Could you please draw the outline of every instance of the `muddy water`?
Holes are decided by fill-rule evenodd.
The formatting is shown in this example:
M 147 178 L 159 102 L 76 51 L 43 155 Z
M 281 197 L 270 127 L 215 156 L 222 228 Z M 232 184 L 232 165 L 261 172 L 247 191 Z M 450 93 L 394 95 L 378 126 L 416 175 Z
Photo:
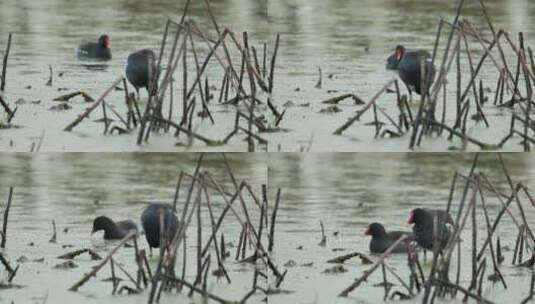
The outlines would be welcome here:
M 147 303 L 148 289 L 139 295 L 125 296 L 111 296 L 112 284 L 101 280 L 111 277 L 109 266 L 74 293 L 66 290 L 99 262 L 83 255 L 73 259 L 77 267 L 72 269 L 55 269 L 55 265 L 65 262 L 55 257 L 80 248 L 92 248 L 104 257 L 115 245 L 114 241 L 104 241 L 101 234 L 90 236 L 93 217 L 105 214 L 116 219 L 132 219 L 140 225 L 139 217 L 147 202 L 172 203 L 179 170 L 194 171 L 198 155 L 192 154 L 49 154 L 29 155 L 0 153 L 0 195 L 3 209 L 9 185 L 15 186 L 13 201 L 9 217 L 7 246 L 5 253 L 15 266 L 20 260 L 20 268 L 13 283 L 25 286 L 21 289 L 1 290 L 0 299 L 1 303 L 42 303 L 42 298 L 48 296 L 48 303 L 110 303 Z M 236 262 L 230 257 L 225 264 L 232 281 L 230 286 L 225 280 L 212 277 L 207 289 L 226 299 L 240 300 L 250 289 L 254 266 Z M 266 182 L 265 156 L 251 155 L 228 154 L 236 178 L 249 180 L 254 189 L 260 190 L 260 185 Z M 218 155 L 206 155 L 204 168 L 213 174 L 216 180 L 222 181 L 225 188 L 232 189 L 224 164 Z M 188 253 L 187 279 L 193 281 L 196 271 L 196 238 L 188 233 L 187 243 Z M 117 254 L 115 260 L 131 273 L 135 274 L 134 252 L 132 248 L 122 248 Z M 236 244 L 240 232 L 239 225 L 234 218 L 225 218 L 222 227 L 227 241 Z M 212 202 L 216 216 L 221 213 L 224 201 L 213 194 Z M 164 294 L 160 303 L 177 302 L 177 294 Z M 57 223 L 57 243 L 49 243 L 52 233 L 52 219 Z M 183 190 L 177 206 L 181 209 L 186 196 Z M 143 236 L 139 240 L 140 247 L 149 250 Z M 260 293 L 250 299 L 259 303 L 263 297 Z M 209 223 L 209 216 L 203 212 L 203 223 Z M 156 254 L 150 261 L 153 268 L 157 262 Z M 203 224 L 205 237 L 211 226 Z M 0 280 L 4 281 L 6 273 L 2 267 Z M 123 279 L 128 280 L 116 267 L 117 275 Z M 233 258 L 235 248 L 229 247 Z M 259 218 L 252 212 L 252 219 Z M 177 269 L 182 270 L 180 261 Z M 197 231 L 194 224 L 191 231 Z M 183 301 L 188 301 L 184 295 Z
M 58 105 L 54 98 L 67 93 L 82 90 L 95 99 L 111 85 L 112 81 L 124 73 L 124 68 L 128 54 L 142 48 L 151 48 L 158 52 L 167 16 L 177 21 L 182 15 L 185 1 L 164 0 L 154 1 L 116 1 L 100 0 L 91 2 L 8 0 L 0 3 L 0 46 L 5 47 L 9 31 L 14 34 L 8 65 L 5 98 L 13 108 L 18 105 L 17 113 L 12 122 L 17 128 L 2 130 L 0 137 L 0 151 L 29 151 L 37 138 L 44 136 L 41 151 L 185 151 L 185 147 L 170 134 L 152 136 L 149 142 L 141 147 L 136 145 L 137 132 L 125 135 L 102 135 L 104 128 L 103 123 L 94 121 L 102 118 L 102 111 L 98 109 L 71 133 L 61 131 L 88 106 L 80 96 L 67 103 L 73 108 L 62 111 L 50 111 L 51 107 Z M 231 0 L 211 2 L 212 9 L 220 27 L 230 27 L 240 39 L 242 31 L 248 31 L 250 43 L 258 48 L 267 40 L 266 13 L 265 1 Z M 220 139 L 233 129 L 234 111 L 229 107 L 214 105 L 210 108 L 218 127 L 213 127 L 208 120 L 195 119 L 194 129 L 209 138 Z M 75 49 L 81 42 L 95 41 L 102 32 L 111 36 L 112 60 L 104 63 L 80 61 L 76 60 Z M 203 1 L 192 1 L 189 16 L 202 29 L 213 35 L 214 31 Z M 235 138 L 227 146 L 211 148 L 200 142 L 195 142 L 188 150 L 247 151 L 247 145 L 239 138 Z M 113 91 L 106 101 L 124 116 L 126 112 L 124 104 L 124 91 Z M 219 87 L 224 72 L 218 63 L 208 65 L 207 72 L 213 85 Z M 204 42 L 197 40 L 200 58 L 205 58 L 207 51 Z M 182 84 L 177 80 L 174 87 L 175 99 L 180 99 Z M 172 115 L 175 122 L 181 115 L 181 107 L 175 105 Z M 49 76 L 48 65 L 53 68 L 53 86 L 46 86 Z M 141 98 L 146 101 L 148 93 L 142 89 Z M 193 58 L 189 58 L 189 69 L 194 67 Z M 114 117 L 116 125 L 121 126 L 120 120 Z M 219 91 L 211 90 L 217 99 Z M 5 122 L 3 114 L 0 121 Z
M 394 76 L 385 70 L 385 61 L 397 44 L 404 44 L 408 49 L 421 48 L 432 51 L 439 20 L 443 18 L 448 21 L 452 21 L 456 11 L 457 1 L 412 0 L 396 1 L 384 0 L 330 1 L 289 0 L 285 1 L 269 1 L 268 7 L 269 29 L 272 33 L 281 33 L 281 45 L 275 80 L 275 99 L 278 105 L 292 104 L 287 110 L 283 125 L 295 132 L 270 136 L 270 151 L 297 151 L 309 148 L 313 151 L 404 151 L 408 149 L 410 136 L 406 135 L 399 138 L 374 139 L 374 126 L 366 124 L 374 119 L 371 110 L 341 136 L 331 134 L 362 106 L 355 106 L 347 99 L 338 107 L 343 111 L 332 114 L 318 114 L 328 105 L 320 104 L 323 100 L 346 93 L 354 93 L 367 102 Z M 533 14 L 535 10 L 535 2 L 527 0 L 489 0 L 484 2 L 496 28 L 504 28 L 516 38 L 516 32 L 524 31 L 527 41 L 533 42 Z M 507 133 L 509 128 L 510 111 L 499 109 L 488 103 L 483 107 L 491 128 L 487 129 L 483 123 L 469 122 L 468 134 L 485 142 L 497 144 Z M 484 31 L 484 37 L 491 38 L 477 1 L 466 1 L 462 16 Z M 419 151 L 446 151 L 449 147 L 462 148 L 462 144 L 457 140 L 450 142 L 443 138 L 424 138 Z M 446 121 L 450 126 L 455 116 L 455 73 L 450 73 L 449 82 L 447 86 L 448 96 Z M 485 86 L 493 93 L 487 93 L 493 99 L 498 73 L 490 61 L 480 72 Z M 379 99 L 378 104 L 397 120 L 397 111 L 394 94 L 387 94 Z M 443 31 L 437 62 L 441 62 L 448 31 Z M 481 57 L 481 47 L 472 41 L 472 55 L 475 61 Z M 504 150 L 521 150 L 516 138 L 504 145 Z M 318 66 L 322 69 L 323 76 L 321 89 L 315 88 L 318 78 Z M 469 64 L 463 64 L 463 78 L 466 83 L 469 76 Z M 419 96 L 414 95 L 413 112 L 417 110 Z M 516 62 L 508 52 L 507 56 L 509 64 Z M 467 150 L 479 150 L 478 146 L 468 145 Z M 389 123 L 383 116 L 380 121 Z M 402 93 L 407 92 L 402 85 Z
M 274 257 L 279 264 L 286 264 L 288 272 L 282 288 L 292 293 L 275 295 L 270 299 L 277 303 L 377 303 L 383 300 L 384 288 L 372 286 L 383 281 L 380 272 L 375 273 L 346 299 L 335 296 L 369 268 L 357 259 L 350 260 L 343 265 L 347 272 L 340 274 L 327 274 L 322 272 L 335 265 L 326 263 L 329 259 L 356 251 L 368 254 L 368 239 L 363 236 L 366 225 L 375 221 L 383 223 L 387 230 L 411 230 L 410 226 L 406 224 L 407 213 L 414 207 L 443 208 L 447 202 L 454 170 L 467 174 L 470 169 L 473 155 L 467 154 L 378 154 L 358 153 L 354 154 L 338 153 L 334 154 L 270 154 L 269 183 L 271 188 L 281 187 L 292 190 L 283 191 L 283 198 L 278 217 Z M 500 284 L 484 283 L 483 296 L 496 303 L 517 303 L 527 296 L 531 274 L 531 270 L 512 267 L 511 263 L 517 230 L 512 221 L 508 219 L 501 223 L 497 231 L 505 249 L 505 261 L 500 269 L 505 273 L 508 289 L 504 291 Z M 535 184 L 535 170 L 532 157 L 528 155 L 508 154 L 505 159 L 514 182 L 522 182 L 530 188 Z M 482 172 L 502 190 L 508 193 L 508 185 L 494 156 L 488 154 L 481 157 L 478 169 Z M 463 265 L 461 278 L 463 287 L 469 285 L 470 277 L 471 227 L 468 223 L 461 237 L 465 240 L 462 244 Z M 405 255 L 393 255 L 387 262 L 407 281 L 409 272 Z M 500 209 L 500 203 L 488 195 L 486 201 L 492 221 Z M 483 214 L 478 214 L 479 247 L 486 232 Z M 320 220 L 324 223 L 327 242 L 325 247 L 318 246 L 321 240 Z M 535 214 L 535 208 L 526 207 L 526 215 L 530 224 Z M 389 274 L 389 280 L 396 284 L 392 289 L 405 292 L 402 286 Z M 459 202 L 462 191 L 458 190 L 454 197 L 454 205 Z M 423 265 L 425 273 L 429 271 L 431 262 L 428 255 L 428 261 Z M 441 303 L 461 303 L 462 297 Z M 420 297 L 409 303 L 421 303 Z M 491 265 L 488 257 L 487 266 Z

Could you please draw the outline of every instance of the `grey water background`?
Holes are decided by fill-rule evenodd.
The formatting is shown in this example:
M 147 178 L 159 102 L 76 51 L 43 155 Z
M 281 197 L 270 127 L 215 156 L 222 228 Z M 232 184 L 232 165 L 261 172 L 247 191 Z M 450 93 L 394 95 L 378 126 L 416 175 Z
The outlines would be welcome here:
M 3 289 L 0 293 L 0 303 L 42 303 L 46 296 L 49 303 L 147 303 L 149 289 L 137 295 L 112 295 L 112 283 L 103 280 L 111 276 L 108 264 L 76 292 L 66 290 L 101 261 L 92 261 L 87 254 L 76 257 L 73 262 L 78 266 L 72 269 L 55 269 L 56 265 L 65 262 L 57 256 L 82 248 L 91 248 L 104 257 L 116 245 L 117 241 L 104 241 L 101 232 L 91 236 L 92 223 L 95 216 L 106 215 L 115 220 L 133 219 L 141 228 L 140 214 L 149 202 L 155 202 L 172 204 L 179 171 L 193 173 L 199 155 L 191 153 L 130 153 L 60 153 L 42 154 L 0 153 L 0 205 L 4 211 L 9 185 L 15 188 L 9 216 L 5 254 L 14 266 L 21 265 L 12 283 L 24 286 L 20 289 Z M 233 283 L 229 285 L 224 278 L 216 278 L 210 274 L 208 291 L 230 300 L 239 300 L 250 290 L 255 265 L 234 261 L 235 247 L 227 246 L 232 255 L 224 263 Z M 259 154 L 226 154 L 233 172 L 238 180 L 246 179 L 256 191 L 260 191 L 261 185 L 266 183 L 265 155 Z M 209 154 L 204 156 L 203 169 L 209 172 L 230 192 L 233 188 L 220 154 Z M 196 272 L 196 222 L 194 218 L 187 232 L 187 281 L 194 281 Z M 236 246 L 241 229 L 239 224 L 230 213 L 221 226 L 227 242 Z M 121 263 L 125 269 L 135 276 L 136 267 L 133 248 L 122 248 L 114 256 L 115 263 Z M 173 303 L 177 301 L 190 301 L 186 292 L 179 295 L 175 293 L 164 293 L 159 303 Z M 218 194 L 213 194 L 211 201 L 215 216 L 219 216 L 226 203 Z M 210 217 L 204 208 L 202 214 L 204 241 L 211 232 Z M 185 177 L 177 207 L 180 218 L 189 183 Z M 52 233 L 52 219 L 57 224 L 57 243 L 49 243 Z M 143 234 L 138 242 L 141 249 L 149 250 Z M 148 260 L 154 270 L 159 258 L 156 254 Z M 116 266 L 116 274 L 128 284 L 128 279 Z M 7 274 L 2 266 L 0 273 L 0 281 L 5 282 Z M 182 252 L 176 267 L 179 274 L 182 270 Z M 261 301 L 264 296 L 258 292 L 250 301 Z M 260 216 L 250 208 L 251 217 L 253 221 Z M 212 267 L 215 263 L 215 250 L 212 254 Z M 193 298 L 192 302 L 203 302 L 198 298 Z M 259 278 L 259 286 L 265 283 Z

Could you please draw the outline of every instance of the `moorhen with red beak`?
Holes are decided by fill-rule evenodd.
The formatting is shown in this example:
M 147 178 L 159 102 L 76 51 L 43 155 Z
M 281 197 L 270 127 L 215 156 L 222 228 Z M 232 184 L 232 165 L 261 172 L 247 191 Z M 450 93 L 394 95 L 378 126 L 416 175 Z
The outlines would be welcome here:
M 398 45 L 395 50 L 394 54 L 388 57 L 386 67 L 387 70 L 396 70 L 409 91 L 409 94 L 412 99 L 412 92 L 414 91 L 420 95 L 424 92 L 427 92 L 434 80 L 435 74 L 435 68 L 431 61 L 431 56 L 426 50 L 406 51 L 402 45 Z M 421 78 L 421 65 L 422 61 L 425 62 L 425 66 L 423 78 Z M 422 79 L 426 88 L 422 89 L 421 84 Z
M 77 52 L 79 58 L 84 59 L 89 59 L 110 60 L 111 58 L 110 39 L 108 35 L 101 35 L 96 43 L 94 42 L 85 43 L 79 46 Z
M 444 249 L 451 234 L 451 231 L 449 225 L 455 225 L 449 213 L 441 210 L 419 208 L 415 208 L 409 213 L 408 222 L 409 224 L 413 224 L 413 232 L 414 238 L 420 247 L 429 250 L 433 250 L 434 241 L 433 241 L 435 233 L 434 228 L 434 220 L 437 221 L 436 225 L 437 229 L 436 234 L 436 240 L 440 250 Z
M 146 88 L 149 92 L 149 72 L 155 80 L 157 78 L 153 76 L 157 74 L 156 58 L 155 54 L 152 50 L 148 49 L 143 49 L 129 55 L 127 60 L 126 71 L 126 76 L 128 80 L 134 87 L 139 97 L 139 88 Z M 153 90 L 156 90 L 157 85 L 155 81 Z
M 364 233 L 367 237 L 371 235 L 372 238 L 369 245 L 369 248 L 372 253 L 383 253 L 391 246 L 401 237 L 405 235 L 408 236 L 405 240 L 400 242 L 393 250 L 392 253 L 404 253 L 408 251 L 408 245 L 412 242 L 413 238 L 413 234 L 409 232 L 399 231 L 390 231 L 387 233 L 383 225 L 379 223 L 371 223 L 367 228 Z
M 132 220 L 127 220 L 115 222 L 109 218 L 105 216 L 100 216 L 94 219 L 93 224 L 92 234 L 100 230 L 104 230 L 104 238 L 109 240 L 114 239 L 123 239 L 128 233 L 133 232 L 137 233 L 138 229 L 136 224 Z

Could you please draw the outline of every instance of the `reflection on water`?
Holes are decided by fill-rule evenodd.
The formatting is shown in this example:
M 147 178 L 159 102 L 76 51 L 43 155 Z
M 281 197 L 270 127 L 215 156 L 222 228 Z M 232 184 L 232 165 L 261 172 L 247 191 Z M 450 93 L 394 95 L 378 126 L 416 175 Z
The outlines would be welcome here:
M 116 220 L 132 219 L 140 225 L 140 214 L 148 202 L 172 203 L 174 197 L 178 174 L 180 170 L 190 173 L 194 172 L 199 155 L 191 153 L 171 154 L 117 154 L 66 154 L 16 154 L 2 153 L 0 157 L 0 201 L 3 209 L 9 186 L 14 186 L 14 195 L 8 223 L 6 254 L 15 266 L 21 255 L 25 257 L 13 282 L 26 287 L 20 290 L 12 289 L 1 291 L 0 302 L 28 303 L 48 294 L 48 303 L 93 303 L 97 302 L 146 303 L 148 290 L 137 296 L 111 296 L 111 284 L 102 280 L 109 277 L 109 269 L 104 269 L 77 292 L 67 292 L 68 288 L 98 263 L 83 255 L 73 260 L 79 266 L 70 270 L 55 269 L 54 266 L 62 262 L 57 256 L 81 248 L 93 248 L 104 257 L 115 243 L 104 241 L 101 234 L 90 236 L 93 218 L 100 215 L 106 215 Z M 224 298 L 239 299 L 250 290 L 253 266 L 237 262 L 229 258 L 225 265 L 232 279 L 231 289 L 225 280 L 210 279 L 208 289 Z M 260 154 L 227 154 L 229 161 L 237 180 L 248 180 L 257 192 L 266 181 L 265 157 Z M 223 181 L 222 188 L 233 189 L 220 154 L 205 155 L 203 169 L 210 172 L 216 181 Z M 229 217 L 221 226 L 227 240 L 236 244 L 240 231 L 238 222 Z M 132 249 L 123 248 L 114 259 L 128 270 L 135 269 Z M 187 239 L 188 261 L 196 261 L 196 238 L 192 236 Z M 225 203 L 219 195 L 213 195 L 211 202 L 216 216 L 220 214 Z M 178 300 L 187 301 L 187 297 L 179 298 L 174 294 L 164 294 L 160 303 L 172 303 Z M 48 243 L 52 233 L 52 219 L 56 222 L 58 234 L 56 243 Z M 194 262 L 188 263 L 187 279 L 193 281 L 196 267 Z M 210 217 L 204 211 L 202 215 L 203 226 L 209 229 Z M 182 191 L 177 206 L 181 210 L 186 196 L 186 191 Z M 148 249 L 143 237 L 139 243 L 142 248 Z M 2 265 L 0 282 L 4 280 L 5 273 Z M 197 231 L 193 221 L 189 231 Z M 157 256 L 149 261 L 155 267 Z M 252 299 L 259 301 L 263 296 L 259 294 Z M 252 220 L 257 219 L 258 215 L 251 213 Z M 234 253 L 233 247 L 227 248 Z M 204 241 L 208 233 L 204 232 Z M 126 279 L 121 273 L 117 275 Z
M 343 264 L 349 272 L 338 275 L 321 273 L 334 265 L 325 262 L 329 259 L 356 251 L 368 254 L 368 239 L 363 236 L 366 225 L 375 221 L 383 223 L 387 230 L 411 230 L 406 221 L 409 211 L 415 207 L 444 208 L 447 203 L 452 179 L 455 171 L 468 175 L 474 154 L 443 154 L 421 153 L 417 154 L 387 153 L 337 153 L 333 154 L 269 154 L 269 183 L 271 188 L 283 187 L 284 191 L 278 218 L 277 240 L 274 254 L 278 264 L 284 264 L 291 260 L 295 261 L 297 266 L 288 266 L 288 274 L 283 288 L 296 291 L 289 295 L 274 295 L 273 301 L 304 303 L 376 303 L 384 296 L 383 287 L 371 287 L 382 280 L 381 274 L 375 274 L 346 300 L 335 296 L 363 273 L 369 266 L 361 264 L 358 258 Z M 485 281 L 483 296 L 497 303 L 505 301 L 518 302 L 526 296 L 531 275 L 529 270 L 509 266 L 512 252 L 506 251 L 506 261 L 500 269 L 506 273 L 508 289 L 504 292 L 502 287 Z M 535 183 L 535 169 L 532 165 L 533 157 L 528 154 L 505 154 L 504 158 L 513 181 L 525 183 L 530 189 Z M 482 172 L 502 191 L 509 193 L 509 185 L 494 154 L 482 154 L 477 170 Z M 514 248 L 517 228 L 509 218 L 499 225 L 498 233 L 504 247 Z M 405 280 L 408 276 L 405 255 L 390 257 L 389 262 Z M 488 192 L 486 201 L 491 219 L 495 218 L 500 209 L 500 202 Z M 327 247 L 318 246 L 321 240 L 320 221 L 324 223 L 327 240 Z M 469 262 L 463 260 L 464 265 L 461 280 L 465 282 L 470 280 Z M 478 214 L 479 236 L 486 235 L 483 215 Z M 527 219 L 535 217 L 535 209 L 525 204 Z M 471 249 L 470 242 L 463 242 L 462 247 L 468 257 Z M 454 207 L 460 200 L 462 191 L 458 190 L 454 196 Z M 461 238 L 470 241 L 470 229 L 465 229 Z M 429 271 L 430 262 L 424 265 L 425 271 Z M 417 298 L 413 303 L 420 303 L 422 298 Z M 459 297 L 453 303 L 463 302 Z
M 80 64 L 80 66 L 88 70 L 89 71 L 105 71 L 108 67 L 108 65 L 104 64 L 96 64 L 92 63 L 94 64 Z

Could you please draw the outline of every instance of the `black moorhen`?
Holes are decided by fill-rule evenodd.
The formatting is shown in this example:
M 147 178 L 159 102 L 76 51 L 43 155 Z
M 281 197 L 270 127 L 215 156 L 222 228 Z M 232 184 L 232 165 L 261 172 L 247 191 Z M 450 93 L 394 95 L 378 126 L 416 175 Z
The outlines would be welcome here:
M 109 218 L 105 216 L 100 216 L 94 219 L 93 224 L 92 234 L 100 230 L 104 230 L 104 239 L 122 239 L 129 233 L 133 231 L 136 232 L 138 231 L 137 225 L 131 220 L 127 220 L 115 222 Z
M 79 46 L 77 52 L 79 58 L 84 59 L 89 59 L 110 60 L 111 58 L 110 39 L 108 35 L 101 35 L 97 43 L 93 42 L 85 43 Z
M 437 210 L 420 208 L 416 208 L 411 211 L 408 218 L 408 224 L 414 224 L 413 229 L 414 238 L 420 247 L 429 250 L 433 250 L 434 224 L 434 217 L 437 221 L 437 228 L 436 239 L 440 250 L 444 249 L 451 234 L 449 225 L 453 225 L 454 223 L 449 213 L 441 210 Z
M 427 89 L 422 90 L 421 85 L 421 62 L 424 61 L 426 65 L 424 71 L 424 82 L 427 88 L 431 87 L 435 76 L 435 68 L 431 61 L 431 56 L 426 50 L 406 51 L 402 45 L 398 45 L 394 53 L 387 58 L 386 70 L 397 70 L 400 77 L 405 84 L 409 92 L 411 99 L 413 89 L 417 94 L 421 95 L 422 92 L 427 91 Z
M 409 244 L 413 239 L 412 233 L 408 232 L 398 231 L 391 231 L 387 233 L 383 225 L 379 223 L 371 223 L 367 228 L 364 234 L 372 236 L 369 246 L 371 253 L 383 253 L 398 240 L 401 236 L 405 235 L 409 236 L 405 240 L 401 242 L 393 249 L 392 253 L 402 253 L 407 252 Z
M 179 222 L 172 208 L 165 204 L 160 204 L 152 203 L 142 212 L 141 219 L 147 242 L 150 248 L 158 248 L 160 245 L 160 214 L 163 214 L 164 238 L 167 242 L 170 242 L 177 232 L 179 226 Z
M 126 76 L 128 80 L 135 88 L 139 97 L 139 88 L 146 88 L 149 92 L 149 64 L 151 68 L 151 75 L 156 75 L 157 72 L 156 59 L 155 53 L 149 49 L 143 49 L 136 52 L 132 53 L 128 56 L 126 68 Z M 155 82 L 154 86 L 154 90 L 156 90 L 157 85 Z

